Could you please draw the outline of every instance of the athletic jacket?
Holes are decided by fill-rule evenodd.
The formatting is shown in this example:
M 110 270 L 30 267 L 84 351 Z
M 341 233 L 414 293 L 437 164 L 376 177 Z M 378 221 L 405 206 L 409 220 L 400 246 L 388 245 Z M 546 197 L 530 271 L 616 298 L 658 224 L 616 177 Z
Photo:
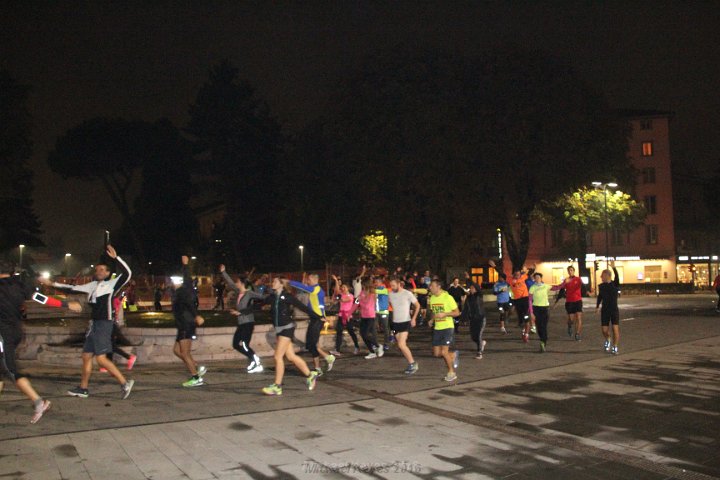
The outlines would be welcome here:
M 308 293 L 308 305 L 318 317 L 325 317 L 325 293 L 319 285 L 308 285 L 295 281 L 289 281 L 290 286 L 302 291 Z
M 485 317 L 484 300 L 481 286 L 470 280 L 467 286 L 475 286 L 476 293 L 467 295 L 464 307 L 461 313 L 462 318 L 467 320 Z
M 292 315 L 293 311 L 293 307 L 305 312 L 312 319 L 320 319 L 319 315 L 295 297 L 289 293 L 284 291 L 279 294 L 274 291 L 265 298 L 265 303 L 271 305 L 271 316 L 276 333 L 296 326 Z
M 91 306 L 91 316 L 92 320 L 111 320 L 114 318 L 113 313 L 112 298 L 121 291 L 124 286 L 128 283 L 132 275 L 131 271 L 128 265 L 118 256 L 116 259 L 116 265 L 119 271 L 115 278 L 110 278 L 106 280 L 100 281 L 95 280 L 82 285 L 70 285 L 57 282 L 53 283 L 53 287 L 79 293 L 83 293 L 87 294 L 88 302 Z
M 234 291 L 238 297 L 236 303 L 236 308 L 240 313 L 237 319 L 238 325 L 249 323 L 254 323 L 254 313 L 251 303 L 253 299 L 264 300 L 267 295 L 248 290 L 241 296 L 239 290 L 230 277 L 224 270 L 221 274 L 228 288 Z
M 198 314 L 196 306 L 196 302 L 194 286 L 189 267 L 186 265 L 183 266 L 183 284 L 174 291 L 172 302 L 172 308 L 177 330 L 191 330 L 196 324 L 196 318 Z
M 618 300 L 620 284 L 617 268 L 613 267 L 614 278 L 609 282 L 601 282 L 598 288 L 599 292 L 598 293 L 596 306 L 598 307 L 602 306 L 603 311 L 613 312 L 618 310 Z

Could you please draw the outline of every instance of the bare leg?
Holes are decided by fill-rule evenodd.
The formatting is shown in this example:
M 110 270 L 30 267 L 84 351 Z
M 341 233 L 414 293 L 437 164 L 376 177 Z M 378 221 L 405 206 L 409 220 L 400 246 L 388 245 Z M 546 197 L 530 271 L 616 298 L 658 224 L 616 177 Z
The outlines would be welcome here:
M 617 347 L 620 337 L 620 332 L 619 325 L 614 324 L 613 326 L 612 324 L 613 336 L 613 346 Z
M 19 390 L 29 399 L 34 402 L 38 400 L 40 397 L 36 391 L 35 391 L 30 382 L 26 377 L 22 377 L 16 380 L 16 385 Z
M 108 359 L 106 355 L 99 355 L 95 357 L 99 366 L 104 368 L 118 381 L 120 385 L 125 385 L 126 381 L 125 377 L 122 374 L 114 363 Z M 86 386 L 82 388 L 87 388 Z
M 609 327 L 607 326 L 602 326 L 602 333 L 606 341 L 609 341 L 610 339 L 610 334 Z
M 309 368 L 304 360 L 295 353 L 291 345 L 290 344 L 288 349 L 287 349 L 285 354 L 286 358 L 296 366 L 304 376 L 309 376 L 310 372 Z
M 409 363 L 415 363 L 411 352 L 407 344 L 408 332 L 401 332 L 396 334 L 396 336 L 398 347 L 405 358 Z
M 582 334 L 583 325 L 582 324 L 582 314 L 583 313 L 579 312 L 575 314 L 576 320 L 576 331 L 578 335 Z
M 441 353 L 445 361 L 448 368 L 448 372 L 449 374 L 453 374 L 455 373 L 453 365 L 454 360 L 454 356 L 453 355 L 450 351 L 448 346 L 439 347 L 441 348 Z
M 193 376 L 197 376 L 197 365 L 192 357 L 191 352 L 191 339 L 184 339 L 176 342 L 173 349 L 173 353 L 184 362 L 189 372 Z
M 274 354 L 275 366 L 275 385 L 281 385 L 283 380 L 285 368 L 284 362 L 284 358 L 289 347 L 292 348 L 291 339 L 283 336 L 277 336 L 277 343 Z
M 92 360 L 94 353 L 84 352 L 82 354 L 82 363 L 81 380 L 80 387 L 84 389 L 88 389 L 89 382 L 92 372 Z

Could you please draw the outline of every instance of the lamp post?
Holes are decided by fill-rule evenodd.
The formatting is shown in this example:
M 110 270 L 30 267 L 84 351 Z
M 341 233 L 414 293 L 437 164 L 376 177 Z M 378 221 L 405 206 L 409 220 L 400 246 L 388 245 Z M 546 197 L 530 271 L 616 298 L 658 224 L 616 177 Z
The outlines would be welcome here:
M 22 269 L 23 263 L 23 251 L 25 247 L 25 245 L 23 244 L 21 244 L 18 246 L 19 250 L 19 268 Z
M 305 271 L 304 270 L 304 247 L 303 245 L 299 245 L 300 256 L 300 260 L 301 272 Z
M 64 263 L 65 275 L 66 277 L 69 276 L 68 264 L 71 256 L 72 256 L 71 253 L 66 253 L 64 259 Z
M 608 214 L 607 195 L 607 191 L 608 187 L 613 188 L 619 186 L 615 183 L 611 183 L 593 182 L 591 184 L 597 188 L 602 188 L 603 192 L 604 202 L 604 215 L 605 219 L 604 224 L 606 253 L 605 251 L 606 261 L 606 268 L 609 268 L 609 227 Z

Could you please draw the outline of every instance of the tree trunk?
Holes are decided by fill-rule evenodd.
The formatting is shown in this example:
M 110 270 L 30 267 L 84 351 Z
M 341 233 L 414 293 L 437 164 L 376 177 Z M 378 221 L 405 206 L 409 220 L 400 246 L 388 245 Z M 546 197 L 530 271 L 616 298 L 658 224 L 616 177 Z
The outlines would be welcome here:
M 587 277 L 590 281 L 588 285 L 584 285 L 582 290 L 583 296 L 587 296 L 589 290 L 593 288 L 590 272 L 586 265 L 587 247 L 587 230 L 581 227 L 578 227 L 575 232 L 576 236 L 575 247 L 576 256 L 578 260 L 578 277 Z
M 516 228 L 510 222 L 503 231 L 511 263 L 513 272 L 522 270 L 526 260 L 529 247 L 531 222 L 529 214 L 520 214 L 519 223 Z M 517 228 L 517 233 L 514 229 Z

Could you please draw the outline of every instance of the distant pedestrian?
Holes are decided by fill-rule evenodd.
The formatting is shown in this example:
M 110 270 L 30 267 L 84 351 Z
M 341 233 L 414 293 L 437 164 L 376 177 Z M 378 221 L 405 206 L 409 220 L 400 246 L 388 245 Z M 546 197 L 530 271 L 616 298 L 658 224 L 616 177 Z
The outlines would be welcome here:
M 718 295 L 718 300 L 716 308 L 716 312 L 720 312 L 720 273 L 719 273 L 714 280 L 713 287 Z
M 505 273 L 499 273 L 498 281 L 496 281 L 493 287 L 493 292 L 496 296 L 496 300 L 499 313 L 499 318 L 501 333 L 507 335 L 507 331 L 505 321 L 509 314 L 511 309 L 509 286 L 506 280 L 507 278 Z
M 164 293 L 165 289 L 165 285 L 163 284 L 160 286 L 156 286 L 154 290 L 154 309 L 157 313 L 162 311 L 162 300 Z
M 467 295 L 467 292 L 460 283 L 459 277 L 454 277 L 451 284 L 447 289 L 448 293 L 452 296 L 458 306 L 458 308 L 462 310 L 464 300 Z M 457 334 L 460 323 L 459 319 L 462 317 L 458 317 L 457 321 L 455 323 L 455 331 Z
M 216 303 L 213 309 L 222 311 L 225 307 L 224 297 L 225 289 L 225 284 L 222 280 L 218 280 L 214 285 L 214 290 L 216 299 Z

